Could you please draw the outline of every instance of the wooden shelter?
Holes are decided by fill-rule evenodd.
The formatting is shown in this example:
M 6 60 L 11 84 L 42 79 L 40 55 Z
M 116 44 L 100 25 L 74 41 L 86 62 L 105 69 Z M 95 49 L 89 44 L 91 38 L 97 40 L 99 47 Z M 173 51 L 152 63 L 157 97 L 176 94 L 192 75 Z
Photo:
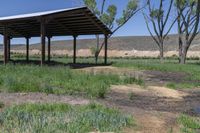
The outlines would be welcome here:
M 74 50 L 73 63 L 76 63 L 76 42 L 77 36 L 82 35 L 98 35 L 102 34 L 105 35 L 105 64 L 107 64 L 107 43 L 108 35 L 111 34 L 110 29 L 105 26 L 87 7 L 80 7 L 76 8 L 71 8 L 59 10 L 43 12 L 29 14 L 19 15 L 7 17 L 0 17 L 0 32 L 4 37 L 4 61 L 5 65 L 10 59 L 10 39 L 15 38 L 19 38 L 23 37 L 26 38 L 26 60 L 29 61 L 29 39 L 32 37 L 41 37 L 41 65 L 45 64 L 45 50 L 46 36 L 48 39 L 48 61 L 50 61 L 51 39 L 54 36 L 74 36 Z

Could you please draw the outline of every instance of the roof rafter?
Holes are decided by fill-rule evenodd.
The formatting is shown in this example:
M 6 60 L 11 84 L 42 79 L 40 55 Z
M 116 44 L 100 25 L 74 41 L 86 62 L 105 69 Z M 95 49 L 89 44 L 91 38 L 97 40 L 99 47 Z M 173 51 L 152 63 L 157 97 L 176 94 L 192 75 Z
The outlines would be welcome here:
M 33 37 L 40 36 L 40 25 L 42 21 L 41 20 L 45 21 L 47 35 L 55 36 L 76 35 L 83 35 L 104 34 L 108 34 L 112 33 L 109 28 L 106 27 L 90 10 L 86 7 L 82 7 L 78 8 L 73 8 L 60 10 L 43 12 L 37 13 L 27 14 L 0 18 L 0 33 L 3 34 L 3 30 L 4 28 L 3 24 L 9 24 L 9 30 L 12 35 L 10 36 L 15 37 Z

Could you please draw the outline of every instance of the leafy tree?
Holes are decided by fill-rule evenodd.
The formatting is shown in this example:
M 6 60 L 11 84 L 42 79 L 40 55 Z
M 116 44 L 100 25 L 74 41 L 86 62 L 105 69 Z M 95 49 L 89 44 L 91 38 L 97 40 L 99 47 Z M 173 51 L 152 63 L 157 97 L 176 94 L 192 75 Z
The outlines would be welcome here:
M 91 11 L 97 15 L 101 14 L 100 13 L 98 9 L 97 10 L 97 5 L 96 0 L 84 0 L 84 4 L 88 6 L 87 7 L 91 10 L 93 10 Z
M 151 0 L 147 0 L 147 6 L 148 10 L 147 13 L 143 13 L 145 20 L 147 28 L 151 36 L 158 46 L 159 47 L 160 55 L 160 59 L 162 63 L 164 56 L 164 41 L 166 40 L 167 36 L 171 30 L 176 21 L 176 19 L 175 19 L 172 21 L 171 22 L 169 21 L 174 1 L 175 0 L 168 0 L 169 4 L 164 4 L 164 0 L 162 0 L 156 1 L 159 3 L 159 7 L 158 8 L 154 8 L 154 5 L 152 5 Z M 163 5 L 169 5 L 168 7 Z
M 176 0 L 175 2 L 175 6 L 177 10 L 178 19 L 177 20 L 178 27 L 179 41 L 179 63 L 184 64 L 185 64 L 188 50 L 199 31 L 200 7 L 200 0 Z
M 111 34 L 107 37 L 109 38 L 117 31 L 127 23 L 136 13 L 142 9 L 143 8 L 139 8 L 137 0 L 129 0 L 126 7 L 123 11 L 122 15 L 118 18 L 116 17 L 117 13 L 117 6 L 113 4 L 107 6 L 109 7 L 105 10 L 106 0 L 102 0 L 102 2 L 98 2 L 99 5 L 98 6 L 96 0 L 83 0 L 84 4 L 94 13 L 99 17 L 101 21 L 105 24 L 112 30 L 112 34 Z M 99 46 L 98 42 L 97 45 L 97 50 L 95 55 L 96 61 L 97 61 L 99 54 L 104 45 L 104 41 L 100 47 Z M 99 38 L 99 36 L 96 37 Z M 97 40 L 99 40 L 98 38 Z M 98 8 L 99 7 L 101 8 Z

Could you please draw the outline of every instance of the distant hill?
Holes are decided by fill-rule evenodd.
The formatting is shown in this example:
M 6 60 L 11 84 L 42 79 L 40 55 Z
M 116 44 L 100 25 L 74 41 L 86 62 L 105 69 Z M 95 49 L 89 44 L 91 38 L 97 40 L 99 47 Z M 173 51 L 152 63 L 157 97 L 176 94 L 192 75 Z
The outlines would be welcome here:
M 128 36 L 126 37 L 114 37 L 110 39 L 109 40 L 109 49 L 112 50 L 123 50 L 127 51 L 131 50 L 148 51 L 154 51 L 159 49 L 151 37 L 147 36 Z M 69 40 L 67 41 L 53 41 L 52 44 L 52 50 L 62 50 L 66 49 L 70 50 L 73 49 L 73 42 Z M 178 44 L 177 35 L 170 35 L 166 41 L 165 44 L 165 51 L 170 51 L 179 49 L 178 48 Z M 94 39 L 82 39 L 77 41 L 77 49 L 88 49 L 96 46 L 96 40 Z M 200 50 L 200 35 L 198 35 L 195 40 L 194 40 L 190 50 L 197 51 L 195 50 Z M 25 49 L 25 45 L 14 45 L 13 44 L 12 49 L 17 50 L 21 50 Z M 30 49 L 40 49 L 41 46 L 38 44 L 32 44 L 30 47 Z

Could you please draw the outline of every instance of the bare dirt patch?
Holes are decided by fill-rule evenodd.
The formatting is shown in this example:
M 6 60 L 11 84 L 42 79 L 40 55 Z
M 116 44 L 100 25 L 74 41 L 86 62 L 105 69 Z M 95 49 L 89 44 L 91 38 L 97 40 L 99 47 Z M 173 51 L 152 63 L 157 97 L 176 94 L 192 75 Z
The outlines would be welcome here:
M 50 94 L 48 95 L 44 93 L 0 93 L 0 98 L 3 103 L 7 106 L 14 105 L 12 104 L 17 104 L 32 103 L 64 103 L 74 105 L 86 105 L 90 103 L 90 100 L 70 96 L 58 95 Z
M 143 71 L 144 77 L 145 77 L 144 79 L 148 84 L 153 85 L 163 85 L 167 83 L 172 82 L 181 83 L 186 82 L 186 80 L 188 76 L 188 74 L 180 72 L 169 72 L 153 71 Z
M 144 77 L 144 75 L 142 71 L 138 71 L 137 69 L 137 71 L 133 69 L 125 68 L 119 68 L 111 66 L 101 66 L 97 67 L 89 67 L 81 69 L 79 69 L 80 71 L 94 74 L 116 74 L 122 76 L 126 76 L 133 77 L 137 79 L 143 79 Z
M 170 89 L 165 87 L 150 86 L 147 88 L 154 93 L 156 95 L 162 97 L 171 98 L 183 100 L 183 98 L 189 95 L 188 93 L 182 91 Z
M 200 101 L 200 90 L 195 93 L 192 91 L 186 91 L 172 90 L 167 88 L 151 86 L 146 88 L 141 88 L 140 86 L 130 85 L 128 86 L 112 86 L 111 92 L 107 95 L 106 99 L 102 101 L 104 104 L 118 108 L 126 113 L 132 114 L 136 120 L 137 125 L 138 125 L 137 129 L 131 130 L 129 128 L 128 132 L 145 133 L 169 133 L 167 132 L 179 133 L 179 127 L 177 124 L 177 117 L 182 113 L 187 113 L 191 115 L 193 109 L 200 106 L 199 99 Z M 130 99 L 130 93 L 132 93 L 132 99 Z

